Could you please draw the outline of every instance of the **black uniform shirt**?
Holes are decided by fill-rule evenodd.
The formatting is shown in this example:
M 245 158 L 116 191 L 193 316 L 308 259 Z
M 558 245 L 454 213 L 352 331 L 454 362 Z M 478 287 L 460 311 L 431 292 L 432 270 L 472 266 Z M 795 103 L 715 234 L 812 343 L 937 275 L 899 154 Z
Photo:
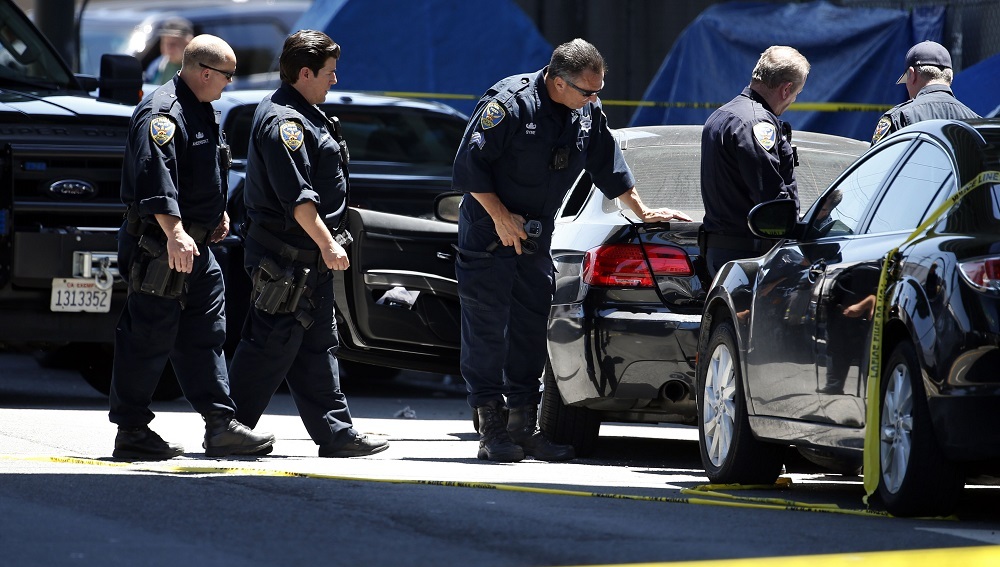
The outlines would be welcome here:
M 312 201 L 328 227 L 334 227 L 345 210 L 347 180 L 340 156 L 340 146 L 332 135 L 332 127 L 328 127 L 329 120 L 317 106 L 311 104 L 290 84 L 283 85 L 259 103 L 253 119 L 248 157 L 245 202 L 252 222 L 259 222 L 289 244 L 300 248 L 315 249 L 316 245 L 294 218 L 294 207 Z
M 964 119 L 979 118 L 979 115 L 960 102 L 954 95 L 949 85 L 941 84 L 931 84 L 922 88 L 914 98 L 898 105 L 886 112 L 878 122 L 872 140 L 872 146 L 889 134 L 909 125 L 925 120 L 936 119 Z
M 219 145 L 222 139 L 218 115 L 210 103 L 200 102 L 180 77 L 176 75 L 172 80 L 159 87 L 139 103 L 132 116 L 125 152 L 120 198 L 127 205 L 138 204 L 138 213 L 145 221 L 156 222 L 149 215 L 168 214 L 211 229 L 218 225 L 226 208 L 228 188 L 226 172 L 220 168 Z
M 701 188 L 705 211 L 703 226 L 707 232 L 736 236 L 752 236 L 747 225 L 747 215 L 752 207 L 765 201 L 781 198 L 791 198 L 799 205 L 791 145 L 782 132 L 782 123 L 761 96 L 748 87 L 735 98 L 715 111 L 706 122 L 702 133 L 701 156 Z
M 636 183 L 609 128 L 599 101 L 589 103 L 578 110 L 572 110 L 551 100 L 544 85 L 545 68 L 535 73 L 511 76 L 498 82 L 482 97 L 473 113 L 456 156 L 453 173 L 453 189 L 463 192 L 494 192 L 511 213 L 540 218 L 553 218 L 565 195 L 583 170 L 587 170 L 596 184 L 608 198 L 615 198 L 633 187 Z M 561 150 L 564 160 L 555 155 Z

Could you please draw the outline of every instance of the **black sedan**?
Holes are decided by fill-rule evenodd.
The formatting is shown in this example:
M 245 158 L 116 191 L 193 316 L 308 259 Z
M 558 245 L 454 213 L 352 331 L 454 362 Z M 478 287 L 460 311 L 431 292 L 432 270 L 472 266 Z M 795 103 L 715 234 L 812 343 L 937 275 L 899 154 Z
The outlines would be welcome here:
M 552 439 L 573 444 L 579 455 L 589 454 L 597 442 L 601 421 L 695 424 L 695 352 L 708 280 L 697 246 L 697 232 L 704 213 L 700 190 L 700 126 L 654 126 L 621 129 L 616 136 L 636 179 L 643 202 L 652 207 L 666 206 L 683 210 L 699 222 L 676 222 L 645 225 L 597 192 L 586 173 L 568 195 L 558 216 L 553 241 L 553 258 L 556 269 L 556 289 L 549 322 L 548 343 L 549 361 L 545 370 L 540 426 Z M 799 162 L 796 172 L 802 205 L 807 208 L 829 183 L 869 147 L 865 142 L 810 132 L 796 132 L 793 139 Z
M 784 239 L 764 257 L 726 264 L 708 293 L 698 352 L 699 437 L 703 464 L 713 483 L 769 483 L 781 472 L 786 447 L 793 446 L 808 458 L 842 472 L 858 471 L 866 449 L 878 480 L 876 498 L 894 515 L 938 515 L 952 512 L 968 476 L 997 471 L 1000 439 L 1000 248 L 1000 174 L 990 173 L 1000 169 L 1000 121 L 929 121 L 910 126 L 872 148 L 837 180 L 799 222 L 787 202 L 763 203 L 750 214 L 750 225 L 757 235 Z M 868 397 L 869 349 L 880 363 L 877 400 Z M 876 295 L 887 255 L 884 309 L 876 309 Z M 866 426 L 877 428 L 877 442 L 864 443 Z M 876 408 L 880 417 L 868 423 Z

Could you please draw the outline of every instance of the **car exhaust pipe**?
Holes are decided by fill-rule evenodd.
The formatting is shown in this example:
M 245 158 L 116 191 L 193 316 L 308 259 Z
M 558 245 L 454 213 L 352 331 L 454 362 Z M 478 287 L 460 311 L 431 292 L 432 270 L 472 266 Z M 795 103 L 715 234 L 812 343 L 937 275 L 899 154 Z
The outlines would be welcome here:
M 665 383 L 662 387 L 660 393 L 661 398 L 664 398 L 673 402 L 678 402 L 687 399 L 689 396 L 689 388 L 685 382 L 678 380 L 672 380 Z

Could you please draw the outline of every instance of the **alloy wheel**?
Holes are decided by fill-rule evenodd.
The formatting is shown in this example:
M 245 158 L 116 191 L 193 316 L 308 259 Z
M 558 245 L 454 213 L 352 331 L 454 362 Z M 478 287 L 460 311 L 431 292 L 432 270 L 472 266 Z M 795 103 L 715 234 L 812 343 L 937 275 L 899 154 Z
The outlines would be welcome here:
M 735 402 L 736 390 L 734 360 L 728 347 L 724 344 L 718 344 L 713 352 L 707 370 L 704 391 L 704 400 L 702 409 L 705 451 L 714 466 L 721 467 L 731 450 L 736 413 Z
M 913 407 L 914 403 L 910 372 L 905 364 L 898 364 L 889 375 L 880 420 L 880 455 L 883 481 L 887 489 L 894 493 L 899 491 L 905 478 L 913 445 L 912 435 L 914 422 L 913 415 Z

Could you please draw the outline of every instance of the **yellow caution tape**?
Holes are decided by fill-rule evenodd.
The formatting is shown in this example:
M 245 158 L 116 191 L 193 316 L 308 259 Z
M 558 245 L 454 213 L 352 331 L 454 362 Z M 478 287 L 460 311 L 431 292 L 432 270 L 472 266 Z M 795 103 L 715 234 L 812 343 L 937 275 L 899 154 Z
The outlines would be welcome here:
M 884 112 L 891 109 L 894 105 L 859 103 L 835 102 L 796 102 L 789 107 L 789 111 L 840 112 Z M 647 101 L 621 100 L 615 99 L 601 99 L 602 105 L 607 107 L 674 108 L 703 109 L 713 109 L 722 106 L 725 102 Z M 479 100 L 480 96 L 468 94 L 397 91 L 363 91 L 371 94 L 403 98 L 437 99 L 442 100 Z
M 899 250 L 909 244 L 918 237 L 947 211 L 974 189 L 987 184 L 1000 183 L 1000 171 L 984 171 L 944 202 L 898 246 L 890 251 L 884 256 L 876 296 L 876 302 L 873 317 L 872 339 L 870 346 L 867 391 L 866 423 L 863 458 L 864 482 L 866 494 L 862 501 L 867 505 L 871 496 L 877 489 L 881 477 L 879 437 L 880 423 L 880 404 L 881 356 L 887 287 L 896 280 L 899 274 L 895 262 Z

